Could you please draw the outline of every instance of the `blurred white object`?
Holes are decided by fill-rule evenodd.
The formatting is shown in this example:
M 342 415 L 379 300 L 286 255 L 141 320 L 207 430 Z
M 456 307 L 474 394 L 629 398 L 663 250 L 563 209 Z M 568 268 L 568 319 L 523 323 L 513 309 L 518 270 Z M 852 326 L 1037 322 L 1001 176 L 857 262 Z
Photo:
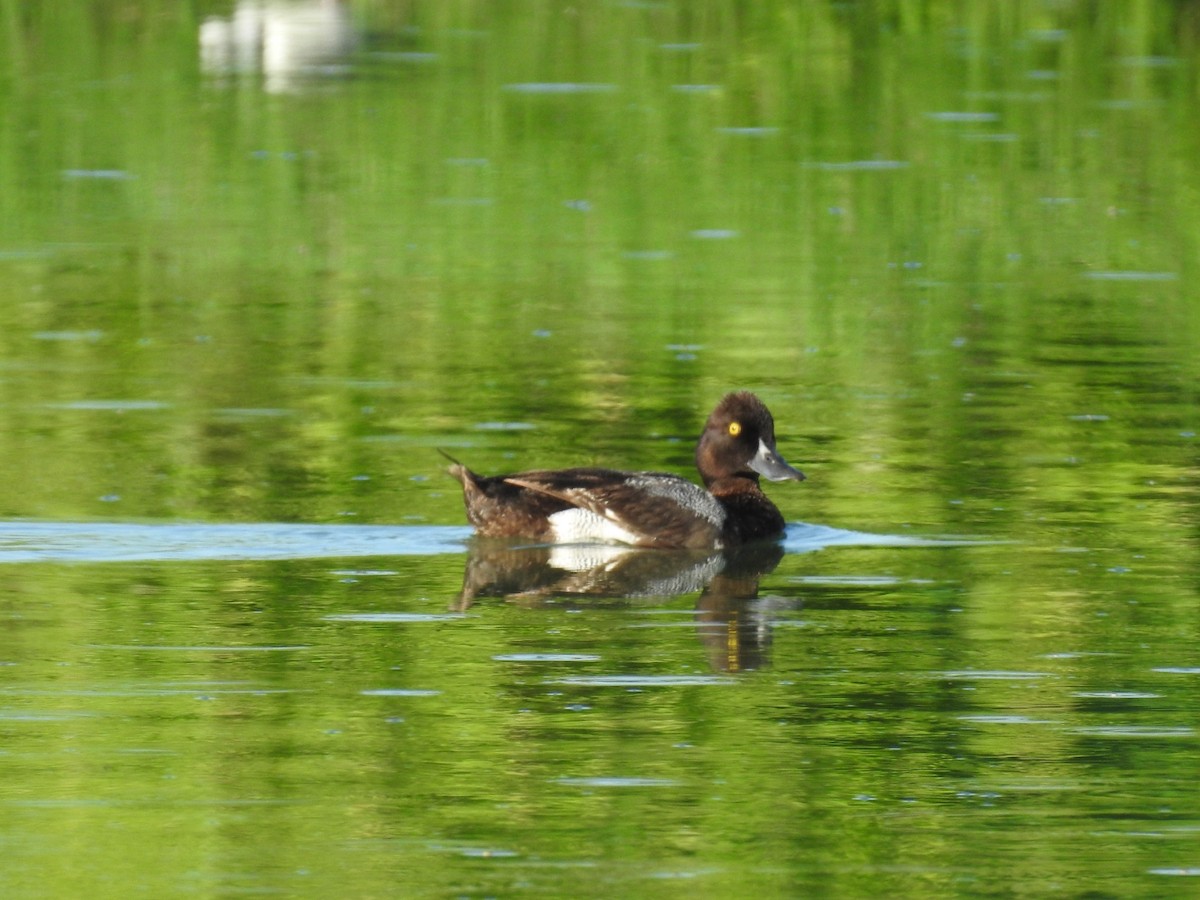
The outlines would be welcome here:
M 211 75 L 225 75 L 262 72 L 266 91 L 281 92 L 296 89 L 309 77 L 344 72 L 344 59 L 355 49 L 357 38 L 346 4 L 340 0 L 239 0 L 231 18 L 210 17 L 201 24 L 199 31 L 200 57 L 202 68 Z

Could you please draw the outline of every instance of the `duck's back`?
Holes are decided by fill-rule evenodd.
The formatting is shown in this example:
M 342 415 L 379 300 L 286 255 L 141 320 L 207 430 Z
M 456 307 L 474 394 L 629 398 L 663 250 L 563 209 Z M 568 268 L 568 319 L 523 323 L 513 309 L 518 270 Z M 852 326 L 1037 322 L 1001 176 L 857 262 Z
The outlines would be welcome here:
M 525 536 L 552 542 L 617 541 L 643 547 L 719 547 L 727 513 L 713 495 L 686 479 L 668 473 L 630 472 L 599 468 L 580 468 L 524 472 L 505 476 L 481 477 L 458 465 L 450 471 L 463 483 L 468 517 L 479 533 L 488 536 Z

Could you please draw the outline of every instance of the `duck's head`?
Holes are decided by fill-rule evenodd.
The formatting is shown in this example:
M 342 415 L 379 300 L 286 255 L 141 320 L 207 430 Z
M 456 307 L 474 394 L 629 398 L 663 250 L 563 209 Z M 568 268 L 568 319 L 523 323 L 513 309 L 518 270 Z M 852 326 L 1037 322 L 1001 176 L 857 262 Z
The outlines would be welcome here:
M 747 391 L 727 393 L 708 418 L 696 450 L 696 463 L 706 485 L 729 477 L 746 477 L 756 481 L 760 475 L 772 481 L 805 480 L 804 474 L 788 464 L 777 452 L 773 416 L 757 396 Z

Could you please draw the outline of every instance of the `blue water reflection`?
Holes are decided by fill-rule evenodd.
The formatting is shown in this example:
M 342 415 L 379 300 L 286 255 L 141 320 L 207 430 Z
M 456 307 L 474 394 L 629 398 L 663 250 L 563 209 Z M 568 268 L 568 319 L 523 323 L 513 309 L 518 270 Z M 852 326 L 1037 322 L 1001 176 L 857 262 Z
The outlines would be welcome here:
M 419 526 L 263 523 L 251 524 L 11 521 L 0 523 L 0 563 L 256 560 L 378 556 L 420 556 L 464 552 L 473 532 L 467 526 Z M 832 546 L 954 546 L 961 540 L 872 534 L 801 523 L 790 525 L 782 548 L 791 553 L 809 552 Z M 659 551 L 646 553 L 608 544 L 559 549 L 556 559 L 567 568 L 577 569 L 619 558 L 670 560 L 679 558 Z

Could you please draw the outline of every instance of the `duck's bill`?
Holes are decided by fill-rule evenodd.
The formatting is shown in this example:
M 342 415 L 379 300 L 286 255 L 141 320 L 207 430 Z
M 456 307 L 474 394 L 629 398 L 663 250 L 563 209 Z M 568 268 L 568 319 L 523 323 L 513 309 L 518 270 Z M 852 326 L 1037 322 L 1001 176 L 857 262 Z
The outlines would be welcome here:
M 760 439 L 758 452 L 749 462 L 750 468 L 762 476 L 772 481 L 794 480 L 799 481 L 805 480 L 805 475 L 791 466 L 778 454 L 776 450 Z

